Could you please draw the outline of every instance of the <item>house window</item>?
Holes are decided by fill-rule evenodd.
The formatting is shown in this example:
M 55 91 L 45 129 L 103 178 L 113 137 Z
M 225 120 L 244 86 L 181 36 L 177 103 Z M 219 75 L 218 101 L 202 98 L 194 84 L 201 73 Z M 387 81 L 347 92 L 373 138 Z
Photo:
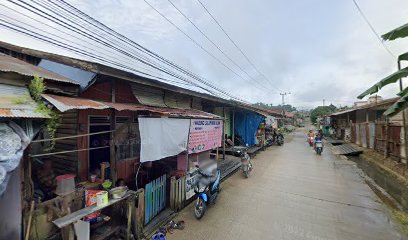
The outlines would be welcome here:
M 122 124 L 117 124 L 117 129 L 121 129 L 120 130 L 116 132 L 116 138 L 117 140 L 115 144 L 116 145 L 116 149 L 117 159 L 120 160 L 124 160 L 129 159 L 136 158 L 140 156 L 140 139 L 139 128 L 138 123 L 133 122 L 128 124 L 124 127 L 120 127 L 121 125 Z

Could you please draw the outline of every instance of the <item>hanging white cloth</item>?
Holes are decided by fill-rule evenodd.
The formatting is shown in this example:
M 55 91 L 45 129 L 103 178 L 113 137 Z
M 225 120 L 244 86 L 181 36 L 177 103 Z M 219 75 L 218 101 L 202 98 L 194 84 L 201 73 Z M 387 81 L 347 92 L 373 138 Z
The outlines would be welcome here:
M 162 118 L 139 118 L 139 126 L 141 145 L 140 161 L 143 162 L 159 160 L 163 158 L 176 155 L 187 150 L 187 145 L 190 123 L 190 119 Z

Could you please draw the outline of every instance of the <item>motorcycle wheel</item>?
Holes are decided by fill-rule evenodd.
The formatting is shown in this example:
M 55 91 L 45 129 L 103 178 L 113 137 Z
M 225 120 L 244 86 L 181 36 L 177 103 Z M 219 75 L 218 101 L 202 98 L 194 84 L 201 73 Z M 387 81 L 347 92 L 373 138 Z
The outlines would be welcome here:
M 195 217 L 199 220 L 200 219 L 203 217 L 206 210 L 206 205 L 205 201 L 201 198 L 199 198 L 197 203 L 196 204 L 194 212 Z

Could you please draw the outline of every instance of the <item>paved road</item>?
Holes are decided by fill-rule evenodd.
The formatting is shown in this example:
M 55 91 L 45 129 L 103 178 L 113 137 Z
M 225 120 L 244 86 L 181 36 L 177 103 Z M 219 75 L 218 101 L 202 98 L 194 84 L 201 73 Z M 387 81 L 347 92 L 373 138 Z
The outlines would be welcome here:
M 336 157 L 327 149 L 322 156 L 317 156 L 305 142 L 305 134 L 300 130 L 293 135 L 293 139 L 282 147 L 272 147 L 256 156 L 254 160 L 254 170 L 249 179 L 244 179 L 240 172 L 231 177 L 222 183 L 223 190 L 216 204 L 209 207 L 204 217 L 199 221 L 193 217 L 193 204 L 184 209 L 178 216 L 177 220 L 184 219 L 187 227 L 182 231 L 176 229 L 173 235 L 168 235 L 168 239 L 210 240 L 249 239 L 274 239 L 283 240 L 287 239 L 326 240 L 357 240 L 362 239 L 376 240 L 382 239 L 386 240 L 403 239 L 399 226 L 395 225 L 389 217 L 389 213 L 377 197 L 365 183 L 352 163 Z

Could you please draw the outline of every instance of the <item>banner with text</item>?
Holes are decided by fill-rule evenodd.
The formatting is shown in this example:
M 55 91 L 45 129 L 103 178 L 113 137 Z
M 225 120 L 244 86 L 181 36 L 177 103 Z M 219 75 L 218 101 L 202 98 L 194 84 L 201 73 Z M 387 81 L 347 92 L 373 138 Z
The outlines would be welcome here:
M 188 153 L 196 153 L 205 151 L 213 149 L 217 147 L 221 147 L 222 136 L 223 122 L 222 120 L 211 120 L 195 119 L 191 119 L 190 131 L 189 135 L 188 148 Z

